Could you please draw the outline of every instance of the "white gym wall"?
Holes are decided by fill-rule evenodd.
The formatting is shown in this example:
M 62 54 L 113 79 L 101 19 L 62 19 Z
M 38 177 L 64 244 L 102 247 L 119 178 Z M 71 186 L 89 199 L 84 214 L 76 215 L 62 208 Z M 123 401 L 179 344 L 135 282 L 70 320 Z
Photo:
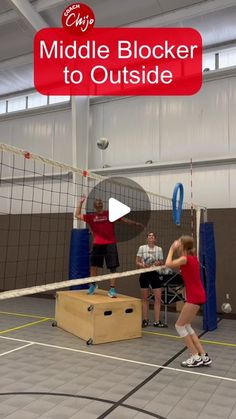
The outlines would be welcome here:
M 100 168 L 104 165 L 108 165 L 112 168 L 121 166 L 144 165 L 145 161 L 151 160 L 155 163 L 168 163 L 185 162 L 189 163 L 188 168 L 176 169 L 172 168 L 150 171 L 151 166 L 147 165 L 148 172 L 145 173 L 145 168 L 133 170 L 125 169 L 117 172 L 117 175 L 127 175 L 138 182 L 146 189 L 168 196 L 172 196 L 173 188 L 176 182 L 182 182 L 185 187 L 185 198 L 190 201 L 190 158 L 194 161 L 215 159 L 220 160 L 227 157 L 235 158 L 236 152 L 236 77 L 204 82 L 201 90 L 197 95 L 189 97 L 138 97 L 121 99 L 91 106 L 90 162 L 90 168 Z M 209 208 L 226 208 L 235 207 L 236 201 L 236 193 L 233 182 L 235 171 L 234 165 L 227 164 L 222 161 L 215 164 L 206 164 L 193 169 L 193 187 L 194 201 Z M 110 142 L 109 148 L 103 152 L 99 151 L 95 146 L 98 136 L 106 136 Z
M 92 122 L 91 127 L 91 144 L 95 142 L 98 136 L 106 136 L 110 141 L 109 149 L 104 154 L 103 163 L 115 166 L 142 164 L 151 159 L 155 162 L 172 162 L 189 160 L 191 156 L 195 159 L 222 157 L 236 152 L 236 124 L 235 120 L 236 100 L 236 77 L 228 79 L 218 80 L 204 83 L 200 92 L 194 96 L 184 97 L 135 97 L 115 100 L 102 104 L 98 104 L 91 107 Z M 91 147 L 90 167 L 101 167 L 101 155 L 98 149 L 92 153 Z
M 172 196 L 173 188 L 176 182 L 182 182 L 185 187 L 185 200 L 190 201 L 190 157 L 193 161 L 208 159 L 220 159 L 226 157 L 236 157 L 236 77 L 232 77 L 210 81 L 205 81 L 200 92 L 196 96 L 184 97 L 139 97 L 107 99 L 102 103 L 91 104 L 90 109 L 89 158 L 89 169 L 102 169 L 103 165 L 108 165 L 112 168 L 123 167 L 121 171 L 117 172 L 117 176 L 128 176 L 142 185 L 145 189 L 167 196 Z M 67 109 L 45 113 L 44 111 L 10 114 L 6 117 L 1 116 L 0 131 L 1 141 L 67 164 L 73 164 L 72 147 L 71 110 L 69 105 Z M 212 208 L 231 208 L 236 206 L 236 193 L 233 182 L 235 171 L 235 165 L 217 163 L 217 165 L 207 164 L 193 169 L 193 184 L 194 202 Z M 155 163 L 172 163 L 173 167 L 160 170 L 155 169 L 150 172 L 150 165 L 146 165 L 141 169 L 137 168 L 134 172 L 128 169 L 135 165 L 144 165 L 147 160 L 151 160 Z M 107 137 L 111 143 L 106 151 L 99 150 L 96 145 L 96 140 L 101 137 Z M 188 162 L 188 167 L 174 168 L 175 162 Z
M 69 110 L 64 110 L 44 113 L 46 112 L 39 109 L 38 113 L 27 111 L 17 116 L 11 113 L 6 117 L 4 116 L 0 117 L 0 134 L 1 142 L 35 153 L 54 160 L 62 161 L 68 164 L 72 164 L 72 142 L 71 119 L 71 111 Z

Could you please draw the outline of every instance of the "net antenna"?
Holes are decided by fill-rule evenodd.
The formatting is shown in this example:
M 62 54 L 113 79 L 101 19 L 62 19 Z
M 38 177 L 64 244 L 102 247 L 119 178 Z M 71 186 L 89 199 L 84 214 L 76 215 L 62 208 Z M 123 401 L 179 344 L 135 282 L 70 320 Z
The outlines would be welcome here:
M 175 186 L 173 193 L 172 202 L 173 220 L 176 225 L 176 226 L 180 227 L 181 223 L 181 219 L 183 204 L 184 193 L 184 189 L 182 183 L 177 183 Z
M 75 225 L 74 216 L 76 204 L 83 195 L 87 196 L 86 212 L 94 211 L 94 198 L 101 198 L 104 202 L 104 208 L 108 209 L 108 199 L 112 197 L 126 204 L 131 208 L 131 213 L 126 217 L 141 224 L 146 219 L 146 227 L 143 229 L 120 222 L 115 223 L 116 235 L 118 242 L 118 251 L 120 262 L 120 269 L 115 275 L 120 278 L 140 273 L 136 268 L 136 257 L 139 246 L 146 244 L 148 232 L 154 232 L 157 238 L 157 245 L 163 248 L 164 260 L 171 243 L 182 234 L 190 234 L 194 229 L 194 237 L 197 237 L 198 224 L 195 215 L 199 207 L 192 203 L 183 202 L 181 217 L 181 226 L 177 228 L 172 218 L 172 199 L 153 192 L 144 191 L 149 200 L 150 213 L 147 218 L 147 208 L 142 192 L 127 182 L 122 184 L 113 178 L 109 178 L 50 159 L 38 155 L 6 144 L 0 144 L 0 290 L 10 292 L 27 288 L 27 295 L 42 291 L 52 290 L 68 286 L 69 272 L 69 258 L 71 233 Z M 104 269 L 99 272 L 98 280 L 102 280 L 108 270 Z M 72 286 L 75 281 L 83 281 L 78 277 L 70 281 Z M 136 232 L 131 237 L 129 232 Z M 53 289 L 53 283 L 57 284 Z M 88 277 L 87 283 L 91 282 Z

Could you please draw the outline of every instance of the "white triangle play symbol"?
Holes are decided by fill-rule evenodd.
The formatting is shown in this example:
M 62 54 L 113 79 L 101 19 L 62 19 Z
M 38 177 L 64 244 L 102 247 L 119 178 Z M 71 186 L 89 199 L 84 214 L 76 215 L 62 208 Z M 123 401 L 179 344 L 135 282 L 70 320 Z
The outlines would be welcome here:
M 131 208 L 121 202 L 113 198 L 109 198 L 109 221 L 112 222 L 113 222 L 121 218 L 127 214 L 131 212 Z

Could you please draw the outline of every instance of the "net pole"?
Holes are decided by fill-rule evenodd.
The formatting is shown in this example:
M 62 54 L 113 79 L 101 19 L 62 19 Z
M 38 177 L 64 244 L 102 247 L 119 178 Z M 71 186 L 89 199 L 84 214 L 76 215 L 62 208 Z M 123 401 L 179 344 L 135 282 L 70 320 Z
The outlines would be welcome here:
M 200 245 L 199 247 L 200 239 L 200 230 L 201 214 L 201 209 L 199 208 L 197 208 L 196 213 L 196 248 L 198 258 L 199 256 L 199 251 L 200 249 L 199 250 Z
M 190 196 L 191 214 L 191 232 L 193 238 L 194 236 L 194 216 L 193 199 L 193 166 L 192 157 L 190 160 Z

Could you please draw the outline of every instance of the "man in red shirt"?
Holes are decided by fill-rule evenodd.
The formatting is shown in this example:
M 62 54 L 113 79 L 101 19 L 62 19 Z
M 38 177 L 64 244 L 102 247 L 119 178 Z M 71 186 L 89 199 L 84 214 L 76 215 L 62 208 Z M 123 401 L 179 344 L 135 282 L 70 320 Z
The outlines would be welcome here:
M 91 276 L 97 276 L 97 267 L 102 268 L 105 259 L 107 268 L 109 269 L 111 273 L 115 273 L 117 268 L 119 265 L 119 261 L 117 248 L 115 234 L 114 223 L 109 221 L 109 212 L 103 208 L 103 201 L 100 199 L 94 199 L 94 213 L 86 214 L 81 214 L 82 206 L 86 198 L 84 196 L 80 201 L 75 213 L 75 217 L 85 222 L 89 225 L 93 235 L 93 245 L 91 259 Z M 112 298 L 118 297 L 115 288 L 115 279 L 110 279 L 110 288 L 107 295 Z M 119 220 L 127 224 L 144 227 L 142 224 L 124 217 Z M 87 293 L 91 295 L 96 291 L 97 285 L 96 283 L 92 283 Z

